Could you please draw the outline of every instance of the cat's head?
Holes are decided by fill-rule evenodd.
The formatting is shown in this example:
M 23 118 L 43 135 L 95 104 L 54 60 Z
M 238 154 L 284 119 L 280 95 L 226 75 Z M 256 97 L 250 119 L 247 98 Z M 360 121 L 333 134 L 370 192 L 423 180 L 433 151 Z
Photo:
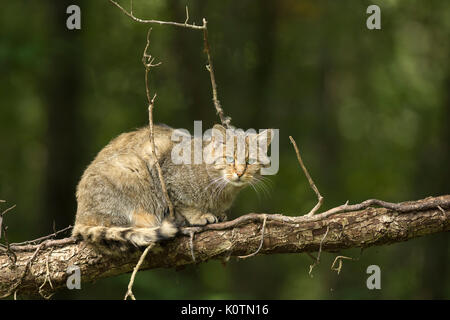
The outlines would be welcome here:
M 239 129 L 226 129 L 220 125 L 215 125 L 212 130 L 211 135 L 211 141 L 207 147 L 205 158 L 208 164 L 208 171 L 212 173 L 213 178 L 219 180 L 223 183 L 237 187 L 242 187 L 262 180 L 261 169 L 270 166 L 270 159 L 267 155 L 268 148 L 271 142 L 273 132 L 270 128 L 259 133 L 249 130 L 245 132 Z

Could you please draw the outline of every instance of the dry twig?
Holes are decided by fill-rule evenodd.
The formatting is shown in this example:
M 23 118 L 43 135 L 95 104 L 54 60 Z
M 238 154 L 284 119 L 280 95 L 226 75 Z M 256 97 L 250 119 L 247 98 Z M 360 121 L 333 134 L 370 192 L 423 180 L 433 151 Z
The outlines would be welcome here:
M 18 243 L 11 243 L 11 246 L 21 246 L 31 244 L 38 244 L 48 239 L 54 238 L 60 234 L 72 229 L 72 227 L 70 224 L 69 226 L 60 230 L 56 231 L 54 231 L 54 233 L 32 240 L 22 242 Z
M 254 252 L 248 255 L 242 256 L 238 256 L 238 258 L 243 259 L 244 259 L 257 255 L 260 251 L 263 245 L 264 239 L 264 233 L 267 219 L 267 215 L 264 215 L 264 218 L 261 233 L 261 239 L 260 244 L 257 250 Z
M 320 193 L 318 189 L 315 185 L 306 167 L 303 162 L 299 151 L 294 139 L 290 135 L 289 138 L 295 150 L 297 157 L 298 161 L 304 172 L 306 176 L 311 187 L 316 194 L 318 199 L 318 201 L 316 205 L 307 215 L 309 217 L 313 216 L 320 208 L 323 202 L 323 198 Z
M 185 23 L 180 23 L 167 21 L 163 21 L 150 19 L 151 20 L 142 19 L 138 18 L 133 14 L 132 7 L 130 12 L 125 9 L 119 4 L 116 1 L 112 0 L 108 0 L 112 3 L 117 7 L 126 15 L 135 21 L 140 23 L 151 24 L 169 25 L 186 28 L 194 29 L 199 30 L 203 30 L 205 26 L 198 26 L 194 24 L 187 24 L 188 19 L 189 17 L 187 11 L 187 17 L 185 21 Z
M 47 256 L 46 263 L 46 272 L 45 279 L 41 286 L 39 288 L 39 293 L 43 298 L 48 300 L 49 299 L 53 296 L 54 293 L 53 293 L 46 295 L 45 294 L 43 289 L 46 283 L 48 282 L 51 289 L 54 289 L 51 279 L 51 276 L 49 266 L 49 262 L 50 256 L 54 249 L 52 247 Z
M 10 207 L 3 211 L 0 215 L 0 237 L 1 239 L 2 231 L 6 232 L 5 227 L 4 228 L 2 221 L 3 223 L 3 216 L 10 211 L 16 207 L 15 203 L 14 205 Z M 2 203 L 4 203 L 7 201 L 1 200 Z
M 162 63 L 153 64 L 154 58 L 149 54 L 147 52 L 150 43 L 150 39 L 151 27 L 147 34 L 147 42 L 144 51 L 142 60 L 145 68 L 145 80 L 146 92 L 149 105 L 148 107 L 149 121 L 150 139 L 151 147 L 151 151 L 158 174 L 161 186 L 162 191 L 169 209 L 169 214 L 171 219 L 174 220 L 175 218 L 173 206 L 168 194 L 165 182 L 163 177 L 162 170 L 159 164 L 156 154 L 156 150 L 154 138 L 153 110 L 156 97 L 156 92 L 153 97 L 154 98 L 150 98 L 150 93 L 148 81 L 148 75 L 151 68 L 159 65 Z
M 191 231 L 190 234 L 190 243 L 189 241 L 190 246 L 190 250 L 193 262 L 194 262 L 195 264 L 196 260 L 194 252 L 194 245 L 193 240 L 194 242 L 195 231 Z
M 10 260 L 14 265 L 16 263 L 17 257 L 15 253 L 11 250 L 11 246 L 8 240 L 7 233 L 8 228 L 7 226 L 3 224 L 3 219 L 4 215 L 16 207 L 15 203 L 14 205 L 10 207 L 3 211 L 0 215 L 0 240 L 2 235 L 2 230 L 3 232 L 3 236 L 5 240 L 5 245 L 1 244 L 0 243 L 0 248 L 4 250 L 6 250 L 6 252 Z M 4 203 L 7 201 L 3 200 L 0 200 L 0 203 Z
M 224 112 L 220 102 L 218 99 L 217 86 L 215 79 L 213 63 L 210 51 L 210 46 L 208 40 L 207 20 L 203 17 L 203 23 L 204 49 L 206 53 L 208 61 L 208 65 L 206 67 L 209 72 L 210 76 L 213 97 L 213 101 L 217 114 L 218 114 L 222 124 L 226 128 L 230 127 L 231 118 L 224 115 Z
M 129 283 L 127 292 L 124 298 L 124 300 L 127 300 L 129 296 L 132 300 L 136 300 L 136 299 L 132 291 L 132 288 L 134 283 L 135 277 L 138 271 L 149 251 L 154 245 L 153 243 L 146 248 L 140 257 L 140 258 L 137 264 L 134 269 Z
M 350 257 L 344 256 L 337 256 L 334 260 L 331 266 L 331 270 L 333 270 L 337 272 L 337 274 L 339 274 L 342 268 L 343 263 L 342 261 L 343 259 L 350 260 L 356 260 Z M 336 263 L 338 263 L 338 265 L 336 268 Z
M 444 210 L 441 206 L 438 205 L 437 208 L 442 212 L 444 220 L 445 218 L 446 220 L 446 214 Z
M 319 264 L 320 262 L 320 256 L 322 251 L 322 247 L 323 243 L 327 236 L 329 231 L 329 226 L 327 226 L 327 229 L 322 239 L 321 240 L 319 247 L 319 249 L 316 260 L 315 261 L 312 265 L 311 264 L 309 270 L 309 274 L 312 278 L 312 272 L 315 266 Z M 312 256 L 311 254 L 310 256 Z

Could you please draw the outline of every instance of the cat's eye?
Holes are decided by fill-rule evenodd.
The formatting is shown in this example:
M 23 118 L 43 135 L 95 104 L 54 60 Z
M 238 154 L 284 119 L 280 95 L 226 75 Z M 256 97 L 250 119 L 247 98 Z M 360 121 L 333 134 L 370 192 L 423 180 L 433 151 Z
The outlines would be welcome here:
M 226 159 L 227 163 L 233 163 L 234 162 L 234 158 L 230 156 L 227 156 Z
M 256 163 L 257 161 L 257 160 L 253 158 L 249 158 L 247 161 L 247 163 L 251 165 Z

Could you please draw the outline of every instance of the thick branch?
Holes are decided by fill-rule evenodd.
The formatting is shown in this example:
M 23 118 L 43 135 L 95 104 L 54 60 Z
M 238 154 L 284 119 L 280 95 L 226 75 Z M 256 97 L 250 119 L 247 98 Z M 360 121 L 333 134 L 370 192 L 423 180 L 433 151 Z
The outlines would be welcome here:
M 233 256 L 244 256 L 254 254 L 298 253 L 318 251 L 320 246 L 322 251 L 337 251 L 342 249 L 390 244 L 429 234 L 450 230 L 450 195 L 401 204 L 388 204 L 402 210 L 369 207 L 362 210 L 323 215 L 319 214 L 309 219 L 298 220 L 280 215 L 261 215 L 251 214 L 237 219 L 238 224 L 229 222 L 211 225 L 216 227 L 199 231 L 195 236 L 192 248 L 190 244 L 191 238 L 183 235 L 153 248 L 141 266 L 141 270 L 156 268 L 179 268 L 193 263 L 192 249 L 197 263 L 213 259 L 223 259 Z M 11 295 L 16 288 L 18 294 L 49 294 L 60 288 L 65 288 L 68 276 L 65 271 L 73 264 L 80 267 L 82 283 L 131 272 L 139 259 L 140 253 L 119 257 L 104 256 L 82 242 L 78 243 L 70 238 L 60 240 L 49 240 L 37 246 L 29 245 L 12 247 L 18 258 L 14 266 L 6 253 L 0 253 L 0 296 Z M 266 218 L 263 242 L 261 246 L 261 228 Z M 277 216 L 281 219 L 270 219 Z M 50 279 L 53 289 L 48 283 Z M 281 217 L 287 218 L 285 222 Z M 47 278 L 47 284 L 43 285 Z

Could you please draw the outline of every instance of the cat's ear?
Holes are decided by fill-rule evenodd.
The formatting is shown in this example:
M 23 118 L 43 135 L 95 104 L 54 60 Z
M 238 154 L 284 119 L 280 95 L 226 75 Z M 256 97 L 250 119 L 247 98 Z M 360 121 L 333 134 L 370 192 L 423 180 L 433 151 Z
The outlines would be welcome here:
M 219 124 L 215 124 L 212 129 L 213 140 L 217 141 L 215 142 L 218 143 L 225 143 L 226 139 L 226 130 L 223 126 Z
M 268 129 L 261 131 L 257 136 L 258 145 L 261 146 L 265 144 L 268 146 L 269 146 L 272 140 L 273 134 L 274 134 L 272 129 Z
M 218 124 L 215 124 L 211 130 L 211 146 L 216 149 L 218 148 L 222 148 L 226 141 L 226 129 L 222 126 Z
M 226 134 L 226 130 L 223 126 L 219 124 L 215 124 L 213 127 L 213 129 L 220 131 L 221 133 L 225 135 Z

